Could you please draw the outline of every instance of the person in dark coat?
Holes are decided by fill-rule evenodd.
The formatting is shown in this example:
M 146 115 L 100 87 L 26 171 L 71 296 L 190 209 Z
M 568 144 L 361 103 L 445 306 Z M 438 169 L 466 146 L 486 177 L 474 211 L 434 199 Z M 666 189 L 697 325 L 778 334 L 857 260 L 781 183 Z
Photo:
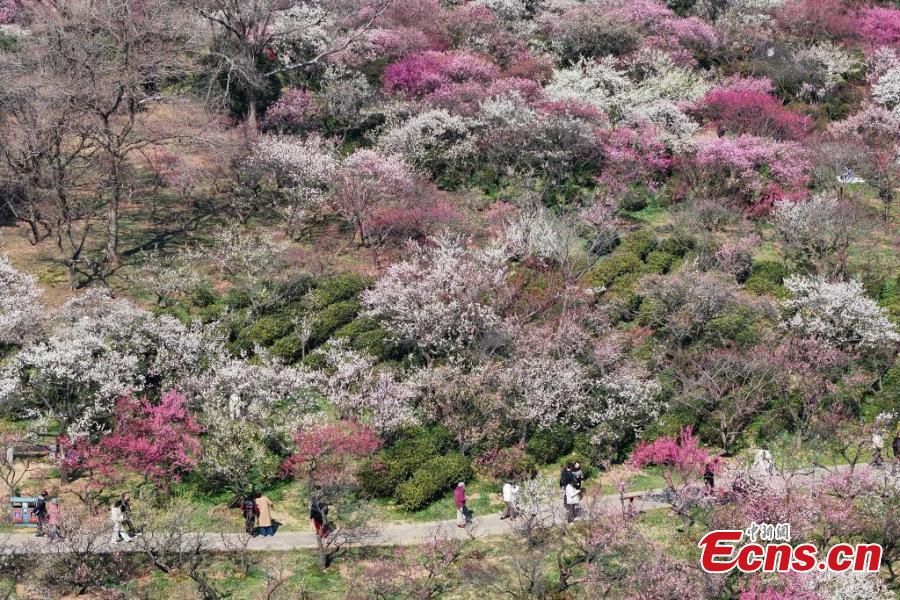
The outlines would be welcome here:
M 580 464 L 581 463 L 576 461 L 573 465 L 572 472 L 573 485 L 580 490 L 582 486 L 585 476 Z
M 251 493 L 244 498 L 241 504 L 242 513 L 245 523 L 245 532 L 251 535 L 255 535 L 255 527 L 256 519 L 258 515 L 258 511 L 255 500 L 255 494 Z
M 703 477 L 705 485 L 705 488 L 708 493 L 713 493 L 715 488 L 714 475 L 714 468 L 713 463 L 714 462 L 710 461 L 706 463 L 704 472 Z
M 892 442 L 892 448 L 896 464 L 895 467 L 900 469 L 900 429 L 895 433 L 894 438 Z
M 310 508 L 310 518 L 317 536 L 321 538 L 326 538 L 328 535 L 328 523 L 327 519 L 328 511 L 329 510 L 327 505 L 319 499 L 314 497 L 311 501 Z
M 121 497 L 121 510 L 124 518 L 123 525 L 129 536 L 134 536 L 137 532 L 132 519 L 132 508 L 130 502 L 130 493 L 124 493 Z
M 38 521 L 36 536 L 40 537 L 46 535 L 46 524 L 48 516 L 48 510 L 47 505 L 48 493 L 45 489 L 38 497 L 33 510 L 33 514 L 37 517 Z

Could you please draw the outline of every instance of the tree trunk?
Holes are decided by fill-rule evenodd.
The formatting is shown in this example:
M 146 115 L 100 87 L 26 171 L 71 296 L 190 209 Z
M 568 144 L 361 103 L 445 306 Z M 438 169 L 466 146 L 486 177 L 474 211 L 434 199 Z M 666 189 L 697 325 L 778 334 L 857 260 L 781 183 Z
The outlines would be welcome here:
M 109 262 L 115 265 L 121 265 L 121 260 L 118 254 L 118 240 L 119 230 L 118 225 L 119 207 L 121 196 L 121 192 L 118 171 L 118 166 L 113 168 L 113 175 L 114 179 L 112 183 L 113 191 L 107 210 L 107 240 L 106 257 Z

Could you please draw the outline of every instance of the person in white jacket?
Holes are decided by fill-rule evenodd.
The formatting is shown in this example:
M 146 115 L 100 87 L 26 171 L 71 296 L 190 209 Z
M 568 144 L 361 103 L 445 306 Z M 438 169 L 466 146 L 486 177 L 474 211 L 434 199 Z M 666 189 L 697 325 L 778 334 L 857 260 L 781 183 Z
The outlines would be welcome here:
M 122 509 L 122 500 L 117 500 L 110 509 L 110 519 L 113 525 L 113 531 L 110 544 L 118 544 L 122 540 L 126 542 L 131 542 L 132 538 L 123 530 L 123 526 L 125 519 L 125 515 Z
M 581 499 L 581 490 L 576 487 L 570 481 L 565 488 L 565 493 L 567 520 L 570 523 L 574 521 L 580 505 Z
M 506 518 L 515 519 L 517 516 L 517 506 L 519 491 L 519 486 L 509 481 L 504 483 L 502 490 L 502 498 L 505 504 L 505 509 L 501 516 L 501 520 Z

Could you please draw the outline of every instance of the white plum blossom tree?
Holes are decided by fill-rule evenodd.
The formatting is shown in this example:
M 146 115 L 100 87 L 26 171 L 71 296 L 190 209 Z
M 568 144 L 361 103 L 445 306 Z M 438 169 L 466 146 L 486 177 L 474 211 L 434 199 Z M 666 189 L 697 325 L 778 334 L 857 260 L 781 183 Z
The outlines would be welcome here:
M 783 283 L 792 297 L 782 302 L 785 310 L 783 322 L 788 328 L 804 335 L 828 340 L 841 347 L 854 346 L 869 348 L 900 342 L 900 338 L 895 327 L 885 315 L 884 309 L 878 306 L 876 302 L 867 296 L 861 283 L 854 280 L 847 282 L 831 282 L 821 277 L 789 276 Z
M 41 299 L 42 293 L 33 277 L 16 269 L 6 256 L 0 256 L 0 344 L 20 345 L 40 334 L 45 317 Z
M 597 428 L 594 437 L 595 442 L 618 439 L 631 434 L 639 434 L 642 428 L 656 420 L 666 408 L 667 404 L 661 397 L 661 386 L 658 381 L 641 376 L 634 369 L 622 368 L 617 371 L 601 378 L 597 383 L 596 398 L 587 416 Z
M 250 171 L 264 178 L 268 178 L 282 193 L 282 198 L 275 205 L 284 218 L 288 232 L 293 232 L 299 224 L 318 212 L 324 205 L 328 188 L 336 174 L 339 164 L 333 146 L 315 135 L 302 140 L 294 136 L 263 136 L 254 145 L 247 166 Z
M 832 192 L 827 192 L 816 195 L 806 202 L 778 201 L 772 219 L 785 244 L 785 252 L 802 267 L 811 269 L 820 274 L 840 277 L 845 271 L 848 249 L 857 233 L 858 216 L 852 206 Z
M 499 248 L 467 249 L 460 239 L 443 234 L 428 245 L 410 242 L 411 258 L 391 265 L 371 290 L 363 292 L 363 302 L 367 309 L 366 314 L 384 320 L 388 329 L 399 339 L 413 342 L 428 361 L 439 356 L 456 355 L 473 346 L 501 324 L 501 319 L 496 307 L 507 277 L 504 252 Z
M 408 384 L 398 380 L 395 373 L 387 369 L 375 370 L 376 358 L 349 348 L 345 340 L 329 340 L 324 346 L 316 351 L 325 357 L 325 370 L 321 378 L 320 390 L 341 413 L 344 418 L 364 419 L 379 431 L 384 432 L 414 422 L 411 408 L 414 392 Z
M 510 409 L 513 418 L 524 425 L 535 424 L 541 427 L 546 427 L 561 421 L 576 425 L 579 416 L 584 414 L 590 399 L 589 393 L 591 382 L 586 368 L 571 357 L 556 358 L 548 355 L 525 356 L 510 363 L 500 376 L 504 393 L 511 405 Z
M 91 290 L 67 303 L 54 315 L 57 326 L 47 338 L 25 345 L 4 368 L 5 393 L 0 402 L 15 402 L 47 421 L 56 421 L 60 435 L 75 438 L 86 435 L 98 427 L 101 420 L 109 415 L 117 397 L 151 390 L 170 389 L 190 374 L 200 369 L 205 357 L 219 346 L 215 336 L 198 326 L 187 327 L 171 316 L 153 314 L 134 306 L 126 300 L 114 300 L 105 291 Z

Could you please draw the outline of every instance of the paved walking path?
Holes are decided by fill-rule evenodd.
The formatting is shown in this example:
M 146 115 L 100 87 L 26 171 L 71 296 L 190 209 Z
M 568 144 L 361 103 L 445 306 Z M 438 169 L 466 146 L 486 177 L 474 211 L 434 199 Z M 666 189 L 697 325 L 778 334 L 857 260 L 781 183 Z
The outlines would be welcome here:
M 385 525 L 359 541 L 358 545 L 376 546 L 413 545 L 421 543 L 439 530 L 444 537 L 458 538 L 495 536 L 510 533 L 515 523 L 508 520 L 502 520 L 498 512 L 474 518 L 469 528 L 458 528 L 453 520 Z M 196 545 L 198 536 L 204 548 L 224 551 L 245 548 L 252 551 L 285 551 L 317 548 L 315 533 L 310 532 L 280 532 L 270 537 L 253 537 L 248 542 L 246 534 L 201 532 L 184 534 L 183 543 Z M 0 553 L 30 554 L 51 553 L 71 551 L 65 544 L 55 544 L 46 539 L 23 533 L 0 536 Z M 638 511 L 666 508 L 670 505 L 659 500 L 660 489 L 630 494 L 632 505 Z M 143 550 L 140 540 L 111 546 L 104 540 L 100 542 L 93 540 L 91 551 L 100 553 L 116 551 L 127 552 L 139 552 Z M 796 475 L 795 481 L 801 485 L 823 479 L 837 470 L 847 470 L 845 466 L 830 469 L 814 469 Z M 615 507 L 620 505 L 619 495 L 606 495 L 598 499 L 600 506 Z M 867 465 L 857 465 L 857 471 L 874 472 L 872 468 Z M 731 482 L 724 477 L 719 487 L 729 487 Z M 892 473 L 889 466 L 883 473 Z M 560 498 L 560 513 L 562 513 L 562 503 Z

